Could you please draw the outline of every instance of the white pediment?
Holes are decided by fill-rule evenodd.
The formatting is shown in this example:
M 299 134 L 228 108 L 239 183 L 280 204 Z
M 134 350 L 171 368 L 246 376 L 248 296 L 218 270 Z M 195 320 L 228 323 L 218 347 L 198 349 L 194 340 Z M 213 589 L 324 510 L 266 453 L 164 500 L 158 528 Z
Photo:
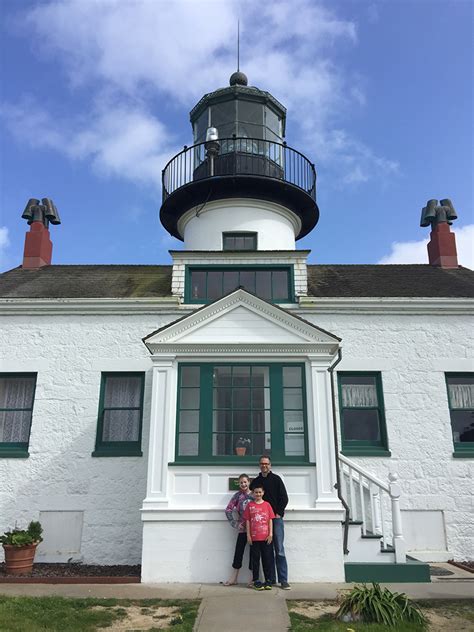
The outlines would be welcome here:
M 289 313 L 289 312 L 250 294 L 244 290 L 240 289 L 227 296 L 212 303 L 177 321 L 166 326 L 144 338 L 144 342 L 153 354 L 170 347 L 204 347 L 219 345 L 238 345 L 247 348 L 254 346 L 287 346 L 308 348 L 315 344 L 322 351 L 321 345 L 329 352 L 339 346 L 339 339 L 334 335 Z

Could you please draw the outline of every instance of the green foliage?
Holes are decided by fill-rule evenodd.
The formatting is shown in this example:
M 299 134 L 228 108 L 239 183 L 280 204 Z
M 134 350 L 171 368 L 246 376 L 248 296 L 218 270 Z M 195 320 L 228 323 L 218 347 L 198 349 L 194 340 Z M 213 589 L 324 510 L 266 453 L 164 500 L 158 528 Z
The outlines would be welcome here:
M 364 584 L 356 586 L 343 597 L 341 605 L 335 616 L 340 619 L 345 615 L 349 614 L 356 619 L 360 619 L 367 623 L 380 623 L 386 626 L 393 627 L 400 623 L 414 623 L 421 626 L 426 626 L 427 622 L 426 618 L 416 604 L 409 599 L 405 593 L 392 592 L 386 588 L 382 589 L 377 582 L 369 586 Z
M 95 632 L 99 629 L 106 628 L 124 617 L 126 613 L 125 607 L 133 605 L 152 611 L 155 607 L 168 606 L 178 608 L 180 612 L 175 615 L 172 630 L 176 632 L 192 632 L 200 601 L 194 600 L 161 600 L 157 599 L 137 600 L 100 599 L 92 598 L 80 599 L 64 598 L 55 596 L 49 597 L 12 597 L 0 595 L 0 632 Z
M 31 521 L 26 530 L 23 530 L 15 528 L 10 531 L 6 531 L 0 538 L 0 543 L 20 547 L 42 542 L 42 534 L 43 530 L 39 521 Z

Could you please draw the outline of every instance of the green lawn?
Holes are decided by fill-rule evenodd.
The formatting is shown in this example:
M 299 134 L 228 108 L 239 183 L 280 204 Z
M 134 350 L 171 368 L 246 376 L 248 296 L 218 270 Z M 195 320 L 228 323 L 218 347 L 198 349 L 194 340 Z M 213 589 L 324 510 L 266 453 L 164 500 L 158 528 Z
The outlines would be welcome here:
M 139 600 L 97 599 L 74 599 L 58 597 L 12 597 L 0 596 L 0 632 L 93 632 L 107 627 L 117 620 L 127 616 L 127 606 L 138 606 L 143 614 L 153 614 L 154 608 L 161 606 L 172 606 L 178 608 L 179 612 L 173 619 L 169 628 L 175 632 L 191 632 L 196 618 L 199 605 L 199 600 L 161 600 L 157 599 Z

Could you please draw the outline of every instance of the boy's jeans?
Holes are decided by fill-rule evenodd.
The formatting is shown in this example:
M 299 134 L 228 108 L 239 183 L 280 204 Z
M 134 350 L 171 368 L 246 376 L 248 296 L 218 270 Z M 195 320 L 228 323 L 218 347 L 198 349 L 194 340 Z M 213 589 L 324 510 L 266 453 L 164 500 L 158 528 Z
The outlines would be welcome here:
M 272 555 L 274 552 L 274 563 L 272 564 L 273 572 L 275 574 L 275 561 L 276 563 L 276 567 L 279 583 L 288 582 L 288 570 L 284 547 L 284 523 L 282 518 L 275 518 L 273 521 L 273 540 Z M 276 578 L 274 575 L 271 580 L 276 583 Z

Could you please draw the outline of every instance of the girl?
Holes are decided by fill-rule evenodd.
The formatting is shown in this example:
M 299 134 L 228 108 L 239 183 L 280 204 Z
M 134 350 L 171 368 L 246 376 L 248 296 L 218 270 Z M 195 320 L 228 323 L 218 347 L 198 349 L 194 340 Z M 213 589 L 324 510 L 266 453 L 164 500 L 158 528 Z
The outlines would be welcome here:
M 230 578 L 223 585 L 228 586 L 237 584 L 237 580 L 240 568 L 242 567 L 242 561 L 246 543 L 247 543 L 247 537 L 245 524 L 242 519 L 243 514 L 247 504 L 253 498 L 249 489 L 250 480 L 246 474 L 239 475 L 239 491 L 235 493 L 229 502 L 225 510 L 226 516 L 233 528 L 238 529 L 238 534 L 235 549 L 234 558 L 232 566 L 234 570 Z M 250 561 L 249 563 L 249 569 L 251 569 Z

